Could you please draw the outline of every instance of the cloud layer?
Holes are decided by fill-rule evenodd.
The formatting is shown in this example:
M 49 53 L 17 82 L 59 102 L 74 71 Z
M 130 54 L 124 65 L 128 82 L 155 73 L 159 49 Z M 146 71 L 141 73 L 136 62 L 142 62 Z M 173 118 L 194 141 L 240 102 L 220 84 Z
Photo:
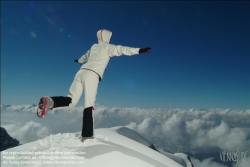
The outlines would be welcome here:
M 102 128 L 118 126 L 126 126 L 136 131 L 149 140 L 159 149 L 172 153 L 179 152 L 204 153 L 214 152 L 223 151 L 237 151 L 237 148 L 250 152 L 250 110 L 211 109 L 207 110 L 189 109 L 191 110 L 171 109 L 156 109 L 148 110 L 136 108 L 109 108 L 97 105 L 95 105 L 94 118 L 95 128 Z M 30 142 L 44 137 L 52 133 L 78 132 L 81 131 L 83 107 L 77 107 L 60 110 L 56 110 L 48 114 L 42 119 L 38 119 L 35 112 L 36 110 L 36 105 L 29 105 L 11 106 L 3 105 L 1 108 L 1 122 L 11 136 L 16 138 L 22 143 Z M 202 161 L 195 161 L 198 166 L 210 166 L 223 167 L 217 164 L 210 158 Z
M 6 128 L 9 134 L 11 134 L 11 136 L 17 139 L 23 143 L 27 143 L 31 141 L 34 141 L 38 139 L 43 138 L 49 135 L 49 131 L 48 128 L 43 126 L 42 124 L 31 121 L 30 121 L 26 123 L 16 124 L 8 124 L 3 127 Z

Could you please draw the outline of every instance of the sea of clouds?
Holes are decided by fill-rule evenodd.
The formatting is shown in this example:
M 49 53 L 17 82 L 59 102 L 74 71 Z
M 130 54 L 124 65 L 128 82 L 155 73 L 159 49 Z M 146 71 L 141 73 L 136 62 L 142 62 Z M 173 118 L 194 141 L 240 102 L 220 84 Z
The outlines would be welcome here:
M 187 152 L 193 155 L 201 153 L 217 153 L 219 156 L 219 151 L 235 152 L 237 149 L 248 153 L 248 161 L 238 163 L 237 167 L 245 167 L 250 165 L 250 161 L 249 157 L 250 151 L 250 110 L 211 109 L 207 110 L 193 109 L 188 110 L 176 109 L 151 109 L 149 110 L 137 108 L 112 108 L 96 105 L 94 112 L 94 120 L 95 128 L 105 128 L 117 126 L 125 126 L 136 131 L 153 143 L 158 150 L 172 153 L 181 152 Z M 1 105 L 1 126 L 4 127 L 11 136 L 19 140 L 21 144 L 38 140 L 52 134 L 71 132 L 81 132 L 83 111 L 83 107 L 78 107 L 56 110 L 49 113 L 41 120 L 36 115 L 36 105 Z M 205 159 L 201 160 L 193 158 L 195 166 L 202 167 L 222 167 L 226 165 L 213 160 L 212 156 Z

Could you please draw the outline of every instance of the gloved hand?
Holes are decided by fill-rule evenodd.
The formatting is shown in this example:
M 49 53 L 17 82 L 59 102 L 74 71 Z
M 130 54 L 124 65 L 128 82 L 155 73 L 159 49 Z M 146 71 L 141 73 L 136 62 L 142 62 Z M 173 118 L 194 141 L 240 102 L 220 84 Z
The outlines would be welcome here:
M 79 63 L 77 59 L 75 60 L 73 61 Z
M 147 48 L 142 48 L 139 50 L 139 54 L 146 53 L 147 53 L 147 54 L 151 52 L 148 50 L 152 49 L 149 47 L 145 47 Z

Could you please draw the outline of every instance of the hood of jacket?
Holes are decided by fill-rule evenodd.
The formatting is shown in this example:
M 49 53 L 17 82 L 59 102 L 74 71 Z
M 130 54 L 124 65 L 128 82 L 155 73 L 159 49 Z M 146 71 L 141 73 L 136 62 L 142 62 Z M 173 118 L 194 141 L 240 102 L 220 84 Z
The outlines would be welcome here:
M 110 40 L 112 36 L 112 32 L 108 30 L 104 29 L 100 30 L 97 32 L 98 43 L 105 42 L 106 43 L 110 43 Z

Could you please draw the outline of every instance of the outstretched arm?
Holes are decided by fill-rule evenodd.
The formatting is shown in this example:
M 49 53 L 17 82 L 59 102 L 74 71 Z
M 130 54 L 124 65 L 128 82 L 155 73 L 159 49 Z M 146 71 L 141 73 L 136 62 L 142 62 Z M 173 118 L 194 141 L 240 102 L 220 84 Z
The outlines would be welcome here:
M 75 62 L 82 63 L 86 62 L 88 60 L 89 56 L 89 54 L 90 50 L 89 50 L 83 55 L 82 56 L 80 59 L 76 60 L 75 61 Z
M 149 53 L 150 48 L 151 49 L 150 47 L 144 48 L 136 48 L 124 46 L 119 45 L 115 45 L 109 44 L 108 47 L 108 54 L 111 56 L 118 56 L 125 55 L 129 56 L 137 54 L 148 53 Z
M 130 56 L 135 54 L 139 54 L 139 52 L 140 48 L 135 48 L 118 45 L 115 45 L 109 44 L 107 49 L 108 49 L 107 51 L 110 56 L 117 56 L 126 55 Z

